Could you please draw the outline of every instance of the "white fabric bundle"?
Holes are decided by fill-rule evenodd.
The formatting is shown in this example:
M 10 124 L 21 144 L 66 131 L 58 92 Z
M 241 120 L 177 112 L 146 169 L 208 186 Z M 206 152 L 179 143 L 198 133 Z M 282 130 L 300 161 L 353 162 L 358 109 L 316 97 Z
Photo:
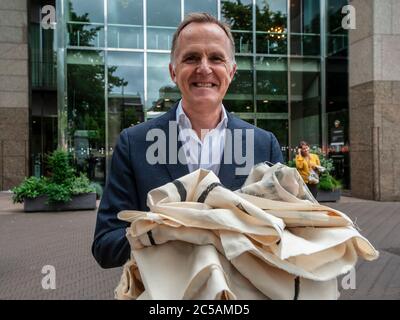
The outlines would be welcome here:
M 117 217 L 131 223 L 126 233 L 131 246 L 131 259 L 125 264 L 121 280 L 115 291 L 116 299 L 338 299 L 337 277 L 350 271 L 355 265 L 359 256 L 367 260 L 375 260 L 379 254 L 368 241 L 355 229 L 351 220 L 344 214 L 327 206 L 319 205 L 308 190 L 296 169 L 277 164 L 271 167 L 265 164 L 260 164 L 254 167 L 242 188 L 234 192 L 223 187 L 213 172 L 200 169 L 181 178 L 149 192 L 147 202 L 150 212 L 132 211 L 121 211 Z

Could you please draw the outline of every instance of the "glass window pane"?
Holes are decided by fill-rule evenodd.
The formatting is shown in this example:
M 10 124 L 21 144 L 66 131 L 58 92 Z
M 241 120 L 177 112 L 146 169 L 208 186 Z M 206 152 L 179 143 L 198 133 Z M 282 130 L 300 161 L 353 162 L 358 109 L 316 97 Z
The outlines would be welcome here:
M 97 181 L 101 183 L 105 181 L 105 85 L 104 61 L 103 54 L 101 51 L 75 51 L 69 50 L 67 57 L 67 117 L 68 121 L 67 126 L 67 140 L 70 150 L 73 154 L 78 171 L 86 172 L 91 180 Z
M 327 55 L 347 57 L 348 55 L 348 30 L 344 29 L 341 24 L 342 23 L 343 15 L 341 11 L 343 7 L 348 4 L 348 0 L 328 0 L 327 9 Z
M 289 124 L 288 117 L 288 78 L 287 74 L 288 70 L 286 58 L 276 57 L 258 57 L 256 60 L 256 72 L 257 82 L 256 86 L 257 120 L 257 126 L 266 130 L 273 132 L 277 138 L 283 151 L 284 160 L 286 161 L 288 156 L 288 128 Z
M 196 0 L 185 0 L 184 5 L 184 11 L 185 15 L 186 15 L 191 12 L 206 12 L 216 17 L 217 17 L 217 1 L 215 0 L 200 0 L 202 1 Z
M 180 0 L 167 0 L 169 1 L 161 0 L 147 0 L 147 26 L 162 26 L 177 27 L 181 20 L 181 11 Z
M 104 23 L 104 0 L 69 0 L 67 4 L 68 6 L 68 21 L 86 22 L 97 23 Z
M 181 11 L 180 0 L 169 0 L 167 6 L 165 0 L 147 0 L 147 49 L 166 50 L 170 50 L 173 36 L 177 26 L 181 20 Z
M 179 90 L 173 81 L 171 80 L 168 67 L 170 59 L 170 54 L 164 54 L 148 53 L 148 61 L 147 75 L 148 79 L 147 84 L 147 91 L 148 99 L 146 107 L 147 111 L 147 118 L 150 118 L 159 115 L 159 112 L 166 111 L 178 100 L 180 99 L 180 94 Z
M 312 59 L 291 59 L 291 68 L 290 72 L 291 78 L 291 127 L 292 143 L 295 147 L 300 141 L 305 140 L 312 146 L 320 146 L 320 106 L 321 102 L 320 91 L 320 63 L 318 59 Z
M 252 0 L 221 0 L 221 17 L 223 21 L 230 25 L 233 37 L 234 36 L 236 53 L 250 53 L 253 51 L 252 30 Z
M 108 52 L 108 83 L 109 87 L 108 100 L 108 140 L 110 148 L 114 147 L 119 134 L 123 129 L 137 124 L 144 121 L 144 86 L 143 53 L 113 52 Z
M 108 47 L 113 48 L 119 48 L 142 49 L 143 45 L 143 1 L 141 0 L 108 0 Z
M 114 24 L 137 25 L 143 25 L 143 0 L 108 0 L 108 24 Z
M 273 133 L 276 137 L 280 145 L 282 152 L 284 162 L 288 161 L 289 152 L 288 143 L 288 119 L 263 119 L 257 118 L 257 127 L 267 130 Z
M 308 0 L 297 1 L 292 0 L 291 5 L 291 55 L 320 55 L 320 1 Z
M 257 53 L 276 54 L 287 54 L 287 0 L 256 0 L 256 41 Z
M 171 27 L 158 27 L 148 26 L 147 29 L 147 48 L 149 49 L 160 50 L 171 50 L 173 35 L 176 29 L 177 28 Z
M 104 30 L 103 26 L 87 24 L 75 23 L 67 23 L 68 32 L 67 37 L 68 37 L 67 42 L 69 46 L 88 47 L 95 47 L 97 48 L 104 47 Z
M 228 111 L 239 112 L 254 112 L 253 99 L 253 78 L 252 57 L 241 57 L 236 57 L 237 66 L 237 70 L 233 80 L 229 87 L 226 95 L 223 101 L 224 106 Z
M 108 48 L 120 48 L 141 49 L 144 47 L 143 40 L 143 26 L 114 26 L 108 25 Z
M 268 57 L 258 57 L 256 60 L 256 71 L 257 81 L 256 92 L 257 112 L 276 113 L 288 113 L 288 94 L 287 87 L 288 89 L 287 78 L 287 59 L 279 57 L 275 58 Z

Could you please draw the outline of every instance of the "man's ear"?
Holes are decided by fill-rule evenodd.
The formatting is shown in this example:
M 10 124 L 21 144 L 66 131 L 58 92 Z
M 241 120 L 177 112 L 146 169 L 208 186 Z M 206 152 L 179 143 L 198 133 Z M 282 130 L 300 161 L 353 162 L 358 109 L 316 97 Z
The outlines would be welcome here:
M 230 75 L 230 81 L 232 81 L 237 70 L 237 65 L 235 62 L 232 67 L 232 69 Z
M 169 70 L 170 76 L 173 82 L 176 83 L 176 76 L 174 68 L 172 64 L 170 62 L 169 65 Z

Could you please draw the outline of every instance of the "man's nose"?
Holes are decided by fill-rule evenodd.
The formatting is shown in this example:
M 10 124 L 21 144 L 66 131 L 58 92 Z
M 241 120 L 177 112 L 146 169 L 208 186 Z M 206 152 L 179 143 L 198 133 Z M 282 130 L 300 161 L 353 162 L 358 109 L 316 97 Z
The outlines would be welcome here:
M 212 70 L 208 59 L 206 58 L 202 58 L 199 62 L 198 66 L 196 71 L 199 73 L 203 73 L 208 74 L 212 72 Z

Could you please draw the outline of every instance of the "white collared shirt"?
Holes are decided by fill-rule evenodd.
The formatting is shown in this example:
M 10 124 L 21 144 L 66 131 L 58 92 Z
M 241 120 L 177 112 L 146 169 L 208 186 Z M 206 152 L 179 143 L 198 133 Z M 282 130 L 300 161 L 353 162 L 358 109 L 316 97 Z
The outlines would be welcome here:
M 179 128 L 179 140 L 182 141 L 182 146 L 185 154 L 189 172 L 193 172 L 199 168 L 201 168 L 213 171 L 217 175 L 218 175 L 223 154 L 225 142 L 226 131 L 228 118 L 224 107 L 222 104 L 222 119 L 214 129 L 208 130 L 202 130 L 203 141 L 201 141 L 192 127 L 190 120 L 185 113 L 182 106 L 182 101 L 181 99 L 176 111 L 176 118 Z

